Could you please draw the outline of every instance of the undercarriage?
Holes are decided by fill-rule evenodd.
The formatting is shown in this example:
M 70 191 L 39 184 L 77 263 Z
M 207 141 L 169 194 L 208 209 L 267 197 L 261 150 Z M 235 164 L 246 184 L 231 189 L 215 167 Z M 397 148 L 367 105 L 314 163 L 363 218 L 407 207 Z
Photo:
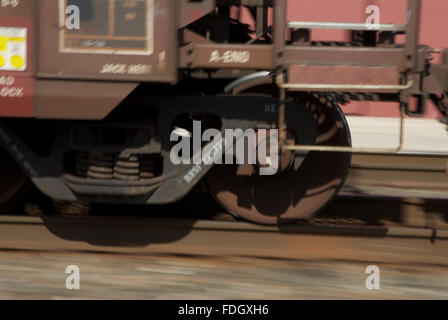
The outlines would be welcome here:
M 446 117 L 448 60 L 439 65 L 431 64 L 432 55 L 438 51 L 419 44 L 420 16 L 420 0 L 408 0 L 408 20 L 405 25 L 385 24 L 371 26 L 361 23 L 286 21 L 287 0 L 263 1 L 206 0 L 202 1 L 139 0 L 132 6 L 115 1 L 107 7 L 105 0 L 91 2 L 69 1 L 71 5 L 84 4 L 80 30 L 64 29 L 63 2 L 48 0 L 42 2 L 25 1 L 17 8 L 7 8 L 0 13 L 0 17 L 7 18 L 8 33 L 21 32 L 22 38 L 10 36 L 8 41 L 27 43 L 23 52 L 34 57 L 14 70 L 0 69 L 2 96 L 0 100 L 0 169 L 5 171 L 0 188 L 0 204 L 9 204 L 26 184 L 26 176 L 47 196 L 59 200 L 116 203 L 163 204 L 179 201 L 201 181 L 205 181 L 210 192 L 221 205 L 234 215 L 261 224 L 291 223 L 314 216 L 337 195 L 348 175 L 352 153 L 391 154 L 401 152 L 404 136 L 396 148 L 352 148 L 349 128 L 340 105 L 355 100 L 395 102 L 401 112 L 401 134 L 404 116 L 422 116 L 430 99 L 439 108 L 442 117 Z M 264 159 L 243 162 L 236 155 L 235 145 L 250 145 L 251 138 L 253 134 L 254 147 L 246 149 L 245 160 L 275 139 L 276 145 Z M 314 29 L 346 30 L 350 35 L 349 41 L 316 41 L 311 37 Z M 173 148 L 180 148 L 177 143 L 184 143 L 190 148 L 179 157 L 186 161 L 173 162 Z M 248 12 L 255 22 L 253 26 L 242 23 L 240 18 L 243 12 Z M 260 174 L 273 165 L 274 158 L 277 165 L 273 174 Z M 237 133 L 229 141 L 221 139 L 230 130 Z M 213 136 L 198 143 L 193 139 L 215 132 Z M 100 8 L 113 11 L 106 15 L 98 14 Z M 118 12 L 128 18 L 122 20 L 112 14 Z M 42 19 L 44 12 L 48 12 L 48 19 Z M 154 28 L 144 28 L 152 23 Z

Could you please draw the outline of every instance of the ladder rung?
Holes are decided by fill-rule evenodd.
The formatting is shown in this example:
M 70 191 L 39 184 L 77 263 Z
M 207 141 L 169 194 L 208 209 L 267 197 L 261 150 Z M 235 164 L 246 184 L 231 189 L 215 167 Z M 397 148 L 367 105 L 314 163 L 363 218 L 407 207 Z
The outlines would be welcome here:
M 407 28 L 407 25 L 384 24 L 375 25 L 371 25 L 364 23 L 350 23 L 328 22 L 308 22 L 296 21 L 292 21 L 287 23 L 288 28 L 295 29 L 337 29 L 342 30 L 365 31 L 382 31 L 401 32 L 405 32 Z M 374 26 L 374 28 L 371 27 Z

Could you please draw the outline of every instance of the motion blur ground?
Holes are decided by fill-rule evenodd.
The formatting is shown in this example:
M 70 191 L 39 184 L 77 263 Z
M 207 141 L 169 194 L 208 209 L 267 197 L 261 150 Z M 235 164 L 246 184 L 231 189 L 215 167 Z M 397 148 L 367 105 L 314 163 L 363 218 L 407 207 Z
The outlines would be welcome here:
M 345 257 L 330 259 L 326 257 L 301 259 L 252 258 L 228 255 L 224 256 L 155 254 L 141 255 L 100 253 L 98 249 L 93 253 L 55 253 L 51 251 L 35 252 L 17 250 L 13 252 L 0 254 L 2 274 L 0 281 L 0 299 L 7 299 L 206 299 L 397 299 L 447 299 L 448 284 L 446 280 L 446 267 L 429 265 L 424 261 L 408 260 L 400 262 L 387 262 L 369 257 L 364 261 L 362 256 L 352 259 Z M 365 266 L 373 262 L 381 267 L 381 289 L 376 291 L 367 290 L 364 284 L 366 279 Z M 81 289 L 69 291 L 65 287 L 65 268 L 75 260 L 81 271 Z M 428 249 L 425 245 L 414 248 L 412 254 L 420 254 Z M 394 242 L 377 245 L 383 249 L 404 244 Z M 435 254 L 442 254 L 447 251 L 445 246 L 442 251 L 430 251 Z M 353 255 L 360 254 L 365 249 L 358 251 L 354 250 Z M 388 251 L 390 255 L 397 251 Z
M 70 204 L 55 204 L 57 212 L 66 212 L 65 216 L 3 216 L 0 220 L 1 247 L 0 252 L 0 298 L 5 299 L 448 299 L 447 273 L 448 217 L 443 213 L 446 202 L 429 202 L 425 205 L 418 203 L 389 200 L 353 198 L 339 199 L 317 218 L 306 225 L 284 228 L 261 227 L 235 221 L 223 221 L 219 211 L 198 214 L 199 220 L 182 218 L 187 210 L 191 213 L 198 198 L 192 194 L 192 200 L 177 207 L 152 210 L 151 218 L 143 207 L 97 207 L 91 209 L 91 216 L 79 215 L 87 210 L 85 206 Z M 74 264 L 80 268 L 80 290 L 67 290 L 65 268 Z M 367 290 L 365 283 L 367 278 L 366 267 L 376 264 L 380 269 L 380 290 Z M 30 214 L 39 214 L 29 203 L 24 210 Z M 170 219 L 156 218 L 169 212 L 173 215 Z M 129 218 L 130 213 L 143 216 Z

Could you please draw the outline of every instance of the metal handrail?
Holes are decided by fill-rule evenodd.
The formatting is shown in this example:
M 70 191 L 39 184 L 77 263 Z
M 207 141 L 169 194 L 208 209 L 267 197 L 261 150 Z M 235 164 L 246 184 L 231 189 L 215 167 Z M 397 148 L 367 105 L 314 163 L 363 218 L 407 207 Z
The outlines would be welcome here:
M 400 107 L 400 122 L 399 141 L 399 145 L 395 148 L 360 148 L 346 147 L 328 146 L 306 145 L 283 145 L 281 149 L 292 151 L 311 151 L 334 152 L 345 152 L 365 154 L 396 154 L 403 150 L 404 144 L 404 107 L 402 104 Z
M 295 30 L 300 29 L 335 29 L 342 30 L 365 31 L 381 31 L 402 32 L 406 32 L 407 28 L 407 25 L 386 24 L 382 24 L 374 25 L 376 24 L 358 23 L 329 22 L 315 22 L 295 21 L 291 21 L 287 23 L 287 27 Z
M 374 85 L 342 84 L 331 84 L 291 83 L 286 83 L 284 80 L 284 75 L 285 74 L 281 73 L 276 76 L 276 83 L 280 88 L 287 89 L 313 90 L 321 90 L 325 91 L 338 90 L 354 91 L 359 90 L 359 91 L 368 90 L 376 90 L 397 91 L 406 90 L 412 88 L 414 84 L 414 81 L 411 77 L 405 85 Z

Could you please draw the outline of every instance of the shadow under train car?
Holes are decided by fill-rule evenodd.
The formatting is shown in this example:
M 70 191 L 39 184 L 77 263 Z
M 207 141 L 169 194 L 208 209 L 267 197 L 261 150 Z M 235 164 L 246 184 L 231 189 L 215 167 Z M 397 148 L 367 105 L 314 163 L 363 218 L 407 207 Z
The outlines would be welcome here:
M 120 218 L 110 217 L 106 218 L 88 217 L 67 217 L 45 216 L 41 218 L 46 228 L 56 236 L 65 240 L 85 242 L 92 245 L 101 246 L 134 247 L 140 247 L 152 244 L 168 243 L 177 241 L 187 236 L 193 228 L 195 220 L 185 220 L 180 224 L 168 219 L 166 220 L 161 219 L 157 220 L 137 218 Z

